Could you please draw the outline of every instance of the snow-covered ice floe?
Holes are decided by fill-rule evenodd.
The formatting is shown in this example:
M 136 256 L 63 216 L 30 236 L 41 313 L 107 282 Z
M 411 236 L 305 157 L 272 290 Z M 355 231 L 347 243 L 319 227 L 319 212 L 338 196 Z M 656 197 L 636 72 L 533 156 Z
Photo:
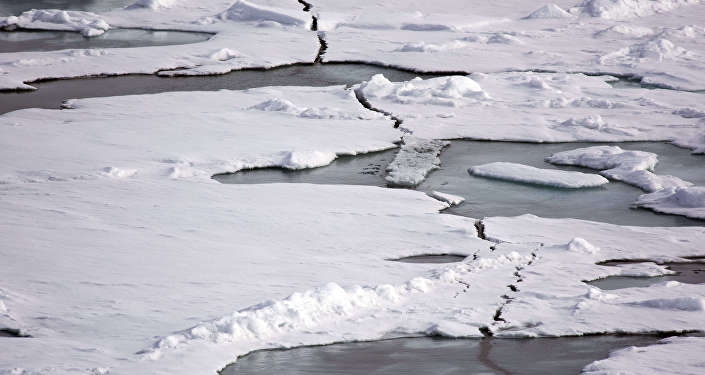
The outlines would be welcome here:
M 439 156 L 443 148 L 447 147 L 451 143 L 440 140 L 436 140 L 422 139 L 406 135 L 403 139 L 403 143 L 394 159 L 386 168 L 387 172 L 386 180 L 391 186 L 412 187 L 416 186 L 425 180 L 426 176 L 433 170 L 439 168 L 440 162 Z
M 450 206 L 458 205 L 465 201 L 463 197 L 451 194 L 437 191 L 432 191 L 429 195 L 434 198 L 446 203 Z
M 702 349 L 705 345 L 705 337 L 670 337 L 660 341 L 656 344 L 644 347 L 630 347 L 612 352 L 608 359 L 596 361 L 588 365 L 582 370 L 582 374 L 589 375 L 620 374 L 668 374 L 695 375 L 705 373 L 705 364 L 702 359 Z
M 695 114 L 705 113 L 701 94 L 663 90 L 631 89 L 617 89 L 608 84 L 605 77 L 595 77 L 577 74 L 526 73 L 502 73 L 444 77 L 393 83 L 380 74 L 359 85 L 358 92 L 362 94 L 372 107 L 389 113 L 401 119 L 404 127 L 418 137 L 433 139 L 466 138 L 484 140 L 543 142 L 598 141 L 606 142 L 629 141 L 670 141 L 680 146 L 697 150 L 705 144 L 705 124 L 703 117 Z
M 471 167 L 467 171 L 473 175 L 529 184 L 534 184 L 562 188 L 585 188 L 601 186 L 609 182 L 607 179 L 599 175 L 579 172 L 550 169 L 543 169 L 521 164 L 505 162 L 495 162 Z
M 301 5 L 295 1 L 277 0 L 230 1 L 214 0 L 181 0 L 175 1 L 151 0 L 137 2 L 132 6 L 99 14 L 79 11 L 45 10 L 32 10 L 16 16 L 0 17 L 0 27 L 17 26 L 23 28 L 82 32 L 84 36 L 96 36 L 109 29 L 122 28 L 143 28 L 153 30 L 175 30 L 214 33 L 213 37 L 204 42 L 181 45 L 96 50 L 92 49 L 37 52 L 17 52 L 0 54 L 0 89 L 33 89 L 27 82 L 43 79 L 138 73 L 145 74 L 160 73 L 170 75 L 221 74 L 244 68 L 270 68 L 275 66 L 314 61 L 320 46 L 316 33 L 309 30 L 312 17 L 301 10 Z
M 670 187 L 685 187 L 693 184 L 671 175 L 657 175 L 652 172 L 658 161 L 658 155 L 650 152 L 628 150 L 624 150 L 617 146 L 595 146 L 593 147 L 582 148 L 556 153 L 546 158 L 547 162 L 562 165 L 572 165 L 601 170 L 600 174 L 611 179 L 625 182 L 638 187 L 647 192 L 652 192 Z
M 611 179 L 622 181 L 637 186 L 648 193 L 639 197 L 635 205 L 663 213 L 680 215 L 697 219 L 705 219 L 705 187 L 695 186 L 691 183 L 670 175 L 657 175 L 652 172 L 657 162 L 657 155 L 653 153 L 640 151 L 628 151 L 616 146 L 596 146 L 560 152 L 552 155 L 545 160 L 554 164 L 575 165 L 597 169 L 602 169 L 601 174 Z
M 705 6 L 700 0 L 565 0 L 547 4 L 520 0 L 475 4 L 469 9 L 465 3 L 451 0 L 421 1 L 352 2 L 339 0 L 311 0 L 319 21 L 319 28 L 325 31 L 328 48 L 322 61 L 360 61 L 421 71 L 472 72 L 492 73 L 505 71 L 528 70 L 605 73 L 640 77 L 642 82 L 692 90 L 705 90 L 702 46 L 705 34 L 701 21 L 705 15 Z

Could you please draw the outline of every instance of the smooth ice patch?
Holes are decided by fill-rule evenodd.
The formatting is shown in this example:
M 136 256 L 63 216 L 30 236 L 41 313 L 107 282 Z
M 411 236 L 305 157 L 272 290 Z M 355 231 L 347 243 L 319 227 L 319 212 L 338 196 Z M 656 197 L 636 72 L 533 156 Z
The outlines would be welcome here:
M 467 171 L 474 175 L 505 180 L 509 181 L 563 188 L 579 188 L 596 187 L 610 182 L 603 177 L 598 175 L 579 172 L 543 169 L 520 164 L 504 162 L 495 162 L 493 163 L 470 167 Z

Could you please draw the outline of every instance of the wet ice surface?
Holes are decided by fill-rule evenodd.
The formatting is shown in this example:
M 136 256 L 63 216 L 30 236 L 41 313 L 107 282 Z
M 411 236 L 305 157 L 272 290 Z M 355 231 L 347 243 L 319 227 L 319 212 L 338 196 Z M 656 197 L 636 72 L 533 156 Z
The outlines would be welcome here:
M 659 283 L 670 281 L 677 281 L 682 283 L 695 284 L 700 284 L 705 283 L 705 263 L 697 262 L 691 263 L 668 263 L 664 264 L 670 270 L 676 272 L 676 274 L 653 277 L 643 277 L 613 276 L 587 282 L 589 284 L 604 290 L 613 290 L 632 287 L 647 287 Z M 609 262 L 604 265 L 617 265 L 624 262 Z
M 208 40 L 212 36 L 207 33 L 172 31 L 156 31 L 137 29 L 116 29 L 110 30 L 99 36 L 88 38 L 76 32 L 62 31 L 18 31 L 0 32 L 0 53 L 31 51 L 45 51 L 69 49 L 110 48 L 125 48 L 151 46 L 172 45 L 195 43 Z
M 613 181 L 601 187 L 576 191 L 516 183 L 473 176 L 466 171 L 469 166 L 499 161 L 515 162 L 542 168 L 580 171 L 590 173 L 596 172 L 585 168 L 557 166 L 545 162 L 544 158 L 556 152 L 598 144 L 583 143 L 533 144 L 527 143 L 467 141 L 452 141 L 441 155 L 441 168 L 432 172 L 429 176 L 417 189 L 426 192 L 437 190 L 464 197 L 467 201 L 444 212 L 477 218 L 493 216 L 513 216 L 529 213 L 545 217 L 568 217 L 606 222 L 623 225 L 658 226 L 703 225 L 700 221 L 672 215 L 660 215 L 647 210 L 631 208 L 631 204 L 643 193 L 640 189 L 620 182 Z M 291 171 L 274 168 L 245 171 L 233 174 L 216 176 L 217 180 L 224 183 L 272 183 L 279 182 L 302 183 L 384 185 L 384 168 L 393 159 L 396 149 L 379 153 L 342 158 L 325 167 L 300 171 Z M 655 169 L 657 173 L 674 175 L 699 185 L 705 184 L 705 156 L 692 154 L 687 150 L 669 144 L 654 142 L 633 142 L 629 143 L 613 143 L 625 149 L 649 151 L 659 154 L 659 162 Z
M 584 337 L 524 339 L 458 339 L 414 338 L 296 348 L 288 350 L 257 351 L 242 357 L 222 371 L 220 375 L 275 374 L 401 374 L 514 374 L 518 375 L 541 374 L 577 374 L 586 365 L 595 360 L 605 358 L 611 350 L 629 346 L 652 344 L 659 340 L 658 336 L 590 336 Z
M 0 114 L 14 110 L 28 108 L 59 108 L 64 99 L 157 93 L 171 91 L 211 91 L 225 89 L 237 90 L 267 86 L 312 86 L 351 85 L 367 79 L 380 72 L 393 81 L 402 81 L 412 79 L 417 76 L 427 78 L 433 75 L 422 75 L 405 71 L 362 64 L 295 65 L 265 70 L 254 69 L 235 71 L 225 75 L 166 78 L 153 75 L 133 75 L 48 81 L 34 84 L 39 90 L 24 92 L 8 92 L 0 93 Z
M 79 10 L 95 12 L 110 10 L 116 8 L 120 8 L 132 4 L 135 0 L 0 0 L 0 16 L 17 15 L 25 11 L 33 9 L 52 9 L 75 10 Z
M 395 259 L 390 259 L 388 260 L 408 263 L 451 263 L 463 261 L 467 257 L 463 255 L 449 254 L 430 254 L 428 255 L 419 255 L 411 256 Z

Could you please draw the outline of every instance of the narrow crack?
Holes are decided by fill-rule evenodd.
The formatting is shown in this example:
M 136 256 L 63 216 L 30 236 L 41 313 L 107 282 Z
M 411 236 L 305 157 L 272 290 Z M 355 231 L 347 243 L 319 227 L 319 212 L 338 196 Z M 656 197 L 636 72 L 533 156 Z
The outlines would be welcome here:
M 13 328 L 1 328 L 0 331 L 0 337 L 4 337 L 23 338 L 29 338 L 33 336 L 29 335 L 28 335 L 21 332 L 21 330 Z
M 474 225 L 477 231 L 477 234 L 478 238 L 485 240 L 487 240 L 485 233 L 485 229 L 484 224 L 483 224 L 481 219 L 475 221 Z
M 309 12 L 313 5 L 303 0 L 298 0 L 298 4 L 299 2 L 303 7 L 303 11 L 305 12 Z
M 320 46 L 316 57 L 314 60 L 314 64 L 318 64 L 322 63 L 322 59 L 326 52 L 328 47 L 327 43 L 325 39 L 325 33 L 319 31 L 317 34 Z M 316 25 L 316 18 L 314 17 L 314 21 L 313 25 Z
M 357 99 L 363 107 L 371 111 L 377 112 L 382 114 L 388 117 L 394 121 L 394 128 L 398 128 L 403 132 L 408 134 L 412 134 L 411 130 L 401 127 L 400 127 L 402 123 L 402 119 L 396 116 L 389 112 L 373 107 L 365 97 L 360 88 L 356 88 L 354 92 Z

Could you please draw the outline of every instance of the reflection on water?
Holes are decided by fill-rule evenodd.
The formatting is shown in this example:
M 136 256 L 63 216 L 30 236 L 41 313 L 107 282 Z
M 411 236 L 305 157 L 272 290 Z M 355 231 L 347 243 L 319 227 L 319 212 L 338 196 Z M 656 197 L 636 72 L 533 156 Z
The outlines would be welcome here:
M 33 9 L 51 9 L 78 10 L 96 12 L 105 11 L 126 6 L 135 2 L 137 0 L 0 0 L 0 16 L 17 15 L 25 11 Z
M 629 207 L 643 191 L 635 187 L 619 182 L 611 182 L 599 188 L 578 190 L 544 187 L 476 177 L 466 172 L 469 166 L 498 161 L 521 163 L 543 168 L 581 171 L 591 173 L 596 171 L 577 167 L 557 166 L 544 162 L 544 158 L 556 152 L 596 145 L 588 143 L 531 144 L 527 143 L 465 141 L 452 141 L 450 146 L 441 154 L 442 168 L 433 172 L 417 189 L 425 192 L 438 191 L 458 195 L 467 199 L 463 204 L 449 208 L 443 212 L 476 218 L 492 216 L 513 216 L 529 213 L 545 217 L 567 217 L 606 222 L 623 225 L 660 226 L 704 225 L 702 221 L 671 215 L 661 215 L 645 209 L 636 209 Z M 215 176 L 217 180 L 224 183 L 269 183 L 278 182 L 334 184 L 339 183 L 384 186 L 383 170 L 393 157 L 393 150 L 388 152 L 343 159 L 325 167 L 301 171 L 287 171 L 275 168 L 245 171 L 229 175 Z M 687 150 L 663 143 L 651 142 L 615 143 L 624 149 L 642 150 L 657 153 L 659 157 L 656 173 L 673 175 L 700 185 L 705 185 L 705 156 L 692 154 Z M 370 165 L 380 169 L 378 175 L 363 174 Z
M 463 255 L 451 254 L 429 254 L 427 255 L 419 255 L 411 256 L 395 259 L 390 259 L 388 260 L 408 263 L 450 263 L 461 262 L 467 257 Z
M 22 31 L 0 32 L 0 53 L 32 51 L 45 51 L 69 49 L 114 48 L 123 48 L 168 45 L 176 45 L 200 42 L 209 39 L 211 35 L 206 33 L 171 31 L 157 31 L 134 29 L 115 29 L 110 30 L 99 36 L 89 38 L 83 37 L 80 33 L 63 31 Z
M 220 375 L 319 374 L 375 375 L 468 374 L 513 374 L 517 375 L 548 374 L 579 374 L 582 368 L 593 361 L 606 358 L 610 351 L 629 346 L 642 346 L 655 343 L 661 337 L 653 336 L 607 336 L 522 339 L 460 339 L 414 338 L 296 348 L 288 350 L 267 350 L 254 352 L 240 358 L 222 371 Z

